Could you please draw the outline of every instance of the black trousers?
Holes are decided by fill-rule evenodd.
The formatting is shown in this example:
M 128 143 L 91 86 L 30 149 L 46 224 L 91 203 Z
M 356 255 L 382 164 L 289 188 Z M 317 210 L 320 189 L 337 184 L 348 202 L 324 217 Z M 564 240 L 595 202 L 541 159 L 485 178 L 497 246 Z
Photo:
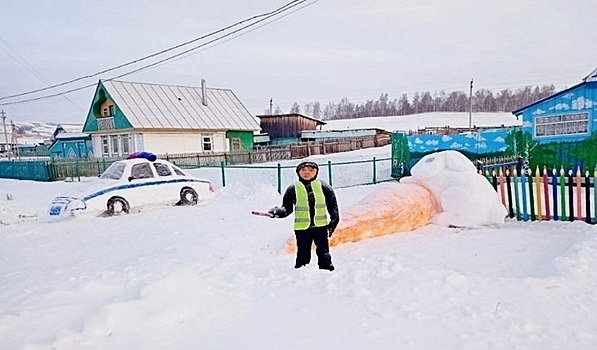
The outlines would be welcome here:
M 297 250 L 296 265 L 305 265 L 311 262 L 311 248 L 314 241 L 316 248 L 316 254 L 318 258 L 318 263 L 319 267 L 327 267 L 332 265 L 331 256 L 329 251 L 328 232 L 327 227 L 312 227 L 305 230 L 295 230 L 297 245 Z

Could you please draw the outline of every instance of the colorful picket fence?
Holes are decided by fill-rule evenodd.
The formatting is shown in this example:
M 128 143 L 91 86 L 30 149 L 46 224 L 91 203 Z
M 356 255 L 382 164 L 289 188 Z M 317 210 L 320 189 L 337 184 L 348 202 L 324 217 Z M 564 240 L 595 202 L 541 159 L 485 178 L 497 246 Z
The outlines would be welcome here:
M 583 175 L 579 168 L 576 172 L 553 169 L 550 173 L 545 167 L 541 172 L 538 167 L 534 172 L 529 169 L 518 175 L 516 168 L 495 170 L 491 172 L 480 173 L 488 179 L 498 194 L 503 205 L 507 208 L 509 217 L 521 221 L 570 221 L 581 220 L 591 224 L 596 224 L 595 212 L 597 214 L 597 193 L 594 189 L 597 179 L 597 169 L 593 172 L 593 176 L 586 170 Z

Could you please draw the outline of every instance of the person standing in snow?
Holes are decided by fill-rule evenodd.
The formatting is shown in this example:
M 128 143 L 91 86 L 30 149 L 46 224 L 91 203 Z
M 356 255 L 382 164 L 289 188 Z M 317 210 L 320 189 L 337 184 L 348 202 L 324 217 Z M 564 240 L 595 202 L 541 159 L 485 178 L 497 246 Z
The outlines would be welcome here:
M 295 268 L 299 268 L 310 263 L 311 257 L 311 247 L 313 242 L 315 243 L 319 269 L 334 271 L 334 267 L 332 263 L 328 240 L 332 235 L 339 222 L 339 212 L 335 193 L 331 186 L 317 178 L 318 172 L 318 165 L 313 162 L 301 162 L 296 169 L 298 181 L 288 187 L 283 196 L 282 206 L 272 208 L 268 211 L 274 218 L 284 218 L 295 212 L 294 228 L 297 245 L 297 252 Z

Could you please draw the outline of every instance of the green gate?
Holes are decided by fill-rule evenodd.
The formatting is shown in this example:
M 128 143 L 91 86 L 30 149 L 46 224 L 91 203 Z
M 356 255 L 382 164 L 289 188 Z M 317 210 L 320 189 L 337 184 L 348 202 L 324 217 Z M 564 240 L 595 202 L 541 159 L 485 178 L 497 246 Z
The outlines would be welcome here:
M 392 132 L 392 165 L 391 176 L 396 179 L 400 179 L 404 174 L 404 168 L 410 159 L 410 152 L 407 139 L 403 132 Z

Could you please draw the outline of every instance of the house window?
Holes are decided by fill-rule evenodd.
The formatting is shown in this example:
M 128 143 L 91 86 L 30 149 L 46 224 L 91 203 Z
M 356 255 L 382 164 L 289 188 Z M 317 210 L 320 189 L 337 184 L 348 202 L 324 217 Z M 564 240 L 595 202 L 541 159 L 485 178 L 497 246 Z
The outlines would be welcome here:
M 101 137 L 102 155 L 105 156 L 109 156 L 110 154 L 110 152 L 108 138 L 107 136 L 103 136 Z
M 213 150 L 212 139 L 212 135 L 210 134 L 202 134 L 202 147 L 203 151 L 211 151 Z
M 121 138 L 121 142 L 123 156 L 131 153 L 130 148 L 131 135 L 122 135 Z
M 111 136 L 112 146 L 112 154 L 115 156 L 119 155 L 119 140 L 120 136 L 118 135 L 113 135 L 115 136 Z
M 570 135 L 588 133 L 589 122 L 588 113 L 573 113 L 575 114 L 558 115 L 539 117 L 535 119 L 536 126 L 535 131 L 535 136 L 539 137 L 544 136 L 549 136 Z
M 237 137 L 233 138 L 232 139 L 232 150 L 234 151 L 241 150 L 242 148 L 242 146 L 240 138 L 235 138 Z
M 109 105 L 102 108 L 101 118 L 102 117 L 109 117 L 114 116 L 114 105 Z

